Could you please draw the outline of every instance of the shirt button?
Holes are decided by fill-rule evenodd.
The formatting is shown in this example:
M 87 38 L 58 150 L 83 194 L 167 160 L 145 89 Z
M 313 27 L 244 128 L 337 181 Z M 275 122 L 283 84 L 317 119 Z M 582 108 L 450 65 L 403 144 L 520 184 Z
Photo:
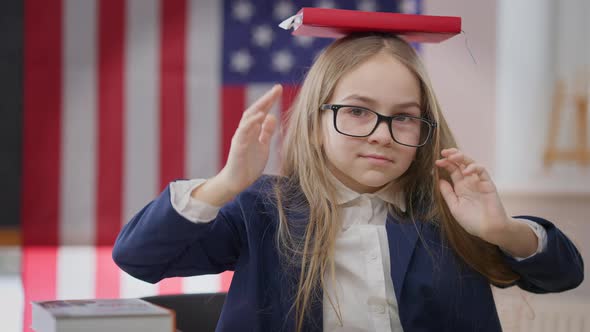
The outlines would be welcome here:
M 369 256 L 370 260 L 374 261 L 375 260 L 376 260 L 378 256 L 376 252 L 371 252 Z
M 372 309 L 374 313 L 384 314 L 385 312 L 385 306 L 383 305 L 373 305 Z

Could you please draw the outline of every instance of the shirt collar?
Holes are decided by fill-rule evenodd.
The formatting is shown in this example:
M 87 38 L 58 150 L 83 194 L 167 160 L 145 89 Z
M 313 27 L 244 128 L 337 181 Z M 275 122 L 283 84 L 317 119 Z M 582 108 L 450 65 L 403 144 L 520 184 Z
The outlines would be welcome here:
M 328 176 L 335 186 L 337 191 L 337 204 L 342 205 L 352 201 L 364 195 L 371 197 L 377 197 L 386 202 L 392 204 L 404 212 L 406 211 L 405 198 L 404 192 L 393 190 L 394 185 L 393 181 L 375 193 L 361 194 L 349 188 L 334 176 L 331 171 L 328 171 Z

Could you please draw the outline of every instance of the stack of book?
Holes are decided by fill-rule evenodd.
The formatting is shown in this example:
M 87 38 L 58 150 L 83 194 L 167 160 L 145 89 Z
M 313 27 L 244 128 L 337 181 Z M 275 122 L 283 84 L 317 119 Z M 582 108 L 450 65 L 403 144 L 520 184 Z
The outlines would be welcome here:
M 103 331 L 114 332 L 149 332 L 176 331 L 175 313 L 171 310 L 155 305 L 140 299 L 91 299 L 89 300 L 63 300 L 39 302 L 32 302 L 32 329 L 37 332 L 72 332 L 76 331 L 95 332 Z

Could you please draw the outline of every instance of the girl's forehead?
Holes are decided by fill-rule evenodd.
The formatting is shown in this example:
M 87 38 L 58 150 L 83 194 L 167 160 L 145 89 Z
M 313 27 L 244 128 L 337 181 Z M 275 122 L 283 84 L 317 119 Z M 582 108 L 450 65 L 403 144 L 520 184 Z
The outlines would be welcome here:
M 336 84 L 332 95 L 331 102 L 352 101 L 387 105 L 420 101 L 420 86 L 417 77 L 403 64 L 392 56 L 387 54 L 379 54 L 370 58 L 343 75 Z

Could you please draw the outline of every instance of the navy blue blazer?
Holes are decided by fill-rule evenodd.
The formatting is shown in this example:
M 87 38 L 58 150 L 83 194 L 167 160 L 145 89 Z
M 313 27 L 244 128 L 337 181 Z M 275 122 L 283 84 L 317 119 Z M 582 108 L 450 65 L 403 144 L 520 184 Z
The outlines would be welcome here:
M 153 283 L 168 277 L 214 274 L 229 270 L 235 271 L 217 327 L 217 331 L 294 331 L 294 313 L 291 307 L 299 273 L 295 268 L 281 268 L 275 240 L 278 220 L 276 209 L 268 198 L 275 177 L 263 176 L 250 187 L 221 209 L 216 219 L 209 223 L 195 224 L 180 216 L 172 207 L 168 188 L 134 216 L 119 234 L 113 252 L 113 260 L 125 271 L 136 278 Z M 467 266 L 445 245 L 434 223 L 402 223 L 389 215 L 386 224 L 391 263 L 391 271 L 401 322 L 405 332 L 420 331 L 502 331 L 488 280 Z M 545 251 L 519 262 L 508 256 L 504 260 L 522 277 L 516 284 L 523 289 L 535 293 L 558 292 L 576 287 L 583 281 L 583 261 L 578 251 L 568 238 L 549 221 L 532 216 L 520 216 L 541 224 L 547 232 L 547 247 Z M 305 331 L 322 331 L 322 306 L 320 293 L 319 300 L 313 303 L 310 314 L 305 323 Z M 419 240 L 419 231 L 423 239 Z

